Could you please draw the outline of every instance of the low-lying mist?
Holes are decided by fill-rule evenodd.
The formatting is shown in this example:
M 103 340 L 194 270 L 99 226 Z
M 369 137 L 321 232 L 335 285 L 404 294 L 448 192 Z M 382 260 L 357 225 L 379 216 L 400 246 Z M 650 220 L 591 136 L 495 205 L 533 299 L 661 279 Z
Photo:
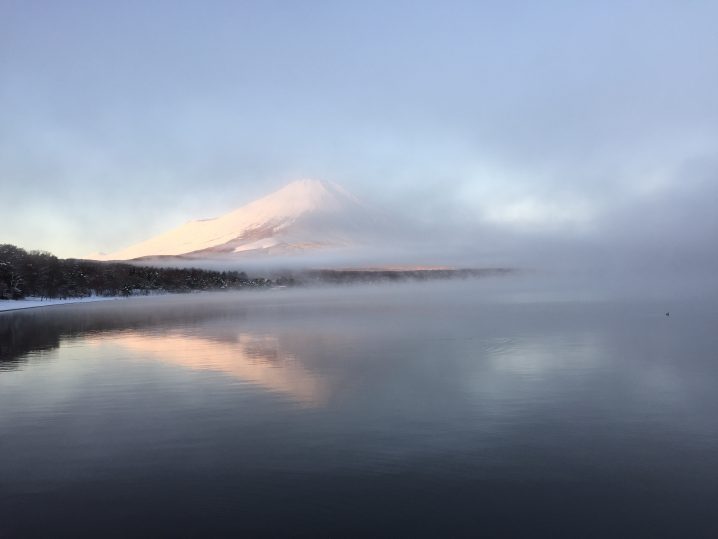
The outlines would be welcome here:
M 489 278 L 480 272 L 475 284 L 460 283 L 455 286 L 475 286 L 484 291 L 511 292 L 548 297 L 558 295 L 568 298 L 621 297 L 718 297 L 718 258 L 713 247 L 707 244 L 699 245 L 664 236 L 667 241 L 661 242 L 660 234 L 654 238 L 632 237 L 628 226 L 625 237 L 617 233 L 609 235 L 593 234 L 575 237 L 541 234 L 518 234 L 484 227 L 471 234 L 446 234 L 452 239 L 443 244 L 435 241 L 436 230 L 431 242 L 407 241 L 392 247 L 337 249 L 293 256 L 207 260 L 172 260 L 142 261 L 142 264 L 165 266 L 198 267 L 215 270 L 242 270 L 252 277 L 267 277 L 274 280 L 290 277 L 302 284 L 321 285 L 323 280 L 316 276 L 323 270 L 375 273 L 376 279 L 354 279 L 383 281 L 381 271 L 401 273 L 411 282 L 413 272 L 420 269 L 441 279 L 443 270 L 460 270 L 507 271 L 502 276 Z M 463 279 L 470 276 L 458 272 L 451 276 Z M 422 283 L 434 289 L 445 285 Z

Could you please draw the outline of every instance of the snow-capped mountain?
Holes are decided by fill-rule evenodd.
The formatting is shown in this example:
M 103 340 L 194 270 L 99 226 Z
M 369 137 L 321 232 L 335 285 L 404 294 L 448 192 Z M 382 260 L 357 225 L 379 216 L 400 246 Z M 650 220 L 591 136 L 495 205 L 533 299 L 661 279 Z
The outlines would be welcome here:
M 315 180 L 298 180 L 277 191 L 218 218 L 191 221 L 173 230 L 113 253 L 91 256 L 97 260 L 128 260 L 157 257 L 221 258 L 265 254 L 285 254 L 310 250 L 361 245 L 375 228 L 381 218 L 345 189 L 331 182 Z

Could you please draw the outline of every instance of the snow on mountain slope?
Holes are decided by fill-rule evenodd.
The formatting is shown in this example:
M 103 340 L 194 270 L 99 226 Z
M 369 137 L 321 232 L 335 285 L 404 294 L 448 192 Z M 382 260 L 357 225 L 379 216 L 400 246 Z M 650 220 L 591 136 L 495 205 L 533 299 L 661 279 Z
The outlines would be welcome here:
M 191 221 L 175 229 L 114 253 L 90 256 L 99 260 L 129 260 L 141 258 L 163 256 L 187 256 L 199 258 L 218 256 L 240 256 L 250 254 L 280 254 L 321 248 L 353 245 L 362 241 L 362 236 L 374 226 L 377 217 L 352 194 L 334 183 L 315 180 L 298 180 L 275 192 L 218 218 Z

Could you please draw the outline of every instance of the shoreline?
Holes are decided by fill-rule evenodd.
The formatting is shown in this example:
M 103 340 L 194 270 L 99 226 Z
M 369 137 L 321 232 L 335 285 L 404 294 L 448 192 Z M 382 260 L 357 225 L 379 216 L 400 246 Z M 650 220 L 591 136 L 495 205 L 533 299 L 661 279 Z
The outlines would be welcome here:
M 4 300 L 0 301 L 0 314 L 6 312 L 10 312 L 35 308 L 81 303 L 85 303 L 125 299 L 119 296 L 92 296 L 90 297 L 63 299 L 51 299 L 41 300 L 36 298 L 16 300 Z

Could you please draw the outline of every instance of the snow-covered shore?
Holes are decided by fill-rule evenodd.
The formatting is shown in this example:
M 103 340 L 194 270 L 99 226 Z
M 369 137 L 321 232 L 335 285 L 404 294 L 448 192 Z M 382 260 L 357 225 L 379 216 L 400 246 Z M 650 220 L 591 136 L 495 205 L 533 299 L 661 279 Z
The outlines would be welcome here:
M 123 299 L 116 296 L 107 297 L 99 296 L 91 296 L 91 297 L 60 299 L 50 299 L 28 298 L 20 300 L 4 300 L 0 301 L 0 312 L 7 311 L 11 311 L 24 309 L 66 304 L 90 302 Z

